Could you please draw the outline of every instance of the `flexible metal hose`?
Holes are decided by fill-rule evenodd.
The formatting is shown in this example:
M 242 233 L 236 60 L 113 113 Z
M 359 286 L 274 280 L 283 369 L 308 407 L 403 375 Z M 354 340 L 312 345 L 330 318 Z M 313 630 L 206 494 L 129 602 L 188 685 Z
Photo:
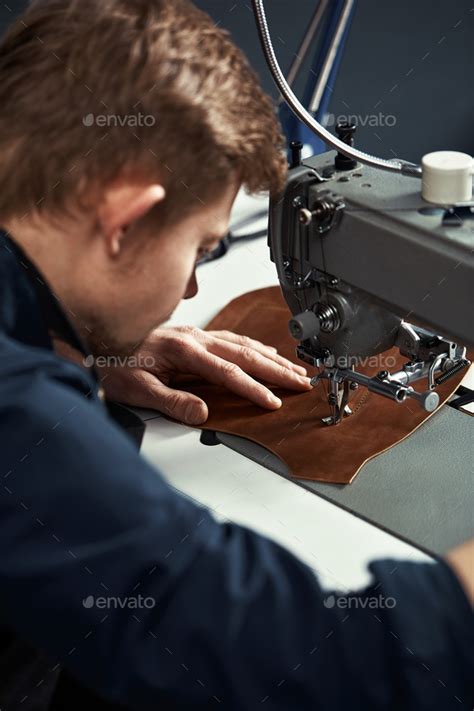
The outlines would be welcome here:
M 421 177 L 421 169 L 419 165 L 396 159 L 392 160 L 383 159 L 366 153 L 348 145 L 332 134 L 314 119 L 312 115 L 305 109 L 291 89 L 282 72 L 275 54 L 266 17 L 263 0 L 252 0 L 253 9 L 262 46 L 269 68 L 276 84 L 284 99 L 295 114 L 309 129 L 313 131 L 324 141 L 334 149 L 349 157 L 369 166 L 414 177 Z

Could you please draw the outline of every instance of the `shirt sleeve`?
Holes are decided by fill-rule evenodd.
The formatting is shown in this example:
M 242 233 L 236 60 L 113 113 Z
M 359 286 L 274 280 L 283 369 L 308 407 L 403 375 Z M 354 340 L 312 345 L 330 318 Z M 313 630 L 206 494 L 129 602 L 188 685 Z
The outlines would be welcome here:
M 280 546 L 240 526 L 217 523 L 208 512 L 171 488 L 137 453 L 131 444 L 98 407 L 55 379 L 39 374 L 7 393 L 0 404 L 0 430 L 2 438 L 2 467 L 0 482 L 0 620 L 57 660 L 78 680 L 112 702 L 137 710 L 222 708 L 239 711 L 262 707 L 277 710 L 422 709 L 470 709 L 474 642 L 471 610 L 456 577 L 444 564 L 373 563 L 373 583 L 365 590 L 345 596 L 323 592 L 313 572 Z M 383 602 L 375 608 L 371 602 L 380 595 Z

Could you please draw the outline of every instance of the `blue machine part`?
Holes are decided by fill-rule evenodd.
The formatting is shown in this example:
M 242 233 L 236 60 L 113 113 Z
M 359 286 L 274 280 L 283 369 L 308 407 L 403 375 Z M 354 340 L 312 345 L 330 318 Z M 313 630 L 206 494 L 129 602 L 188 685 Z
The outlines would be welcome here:
M 341 14 L 344 8 L 344 0 L 334 0 L 322 26 L 323 40 L 316 51 L 307 83 L 303 93 L 302 103 L 305 107 L 309 107 L 312 97 Z M 314 155 L 327 151 L 327 145 L 302 123 L 293 113 L 284 101 L 279 108 L 279 115 L 288 144 L 292 141 L 300 141 L 305 147 L 304 156 L 308 153 Z M 333 88 L 339 69 L 356 6 L 354 2 L 347 25 L 343 34 L 333 66 L 318 109 L 314 116 L 319 123 L 325 124 L 326 117 Z M 310 152 L 305 148 L 309 146 Z

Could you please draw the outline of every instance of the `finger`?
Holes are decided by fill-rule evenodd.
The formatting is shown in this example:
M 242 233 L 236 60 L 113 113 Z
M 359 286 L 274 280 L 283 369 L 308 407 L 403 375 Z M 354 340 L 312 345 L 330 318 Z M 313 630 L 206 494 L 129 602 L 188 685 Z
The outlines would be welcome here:
M 208 417 L 208 408 L 205 402 L 192 393 L 176 390 L 168 387 L 151 373 L 143 370 L 134 372 L 134 383 L 127 382 L 128 404 L 138 407 L 143 407 L 155 409 L 168 416 L 190 425 L 204 424 Z
M 310 378 L 301 375 L 261 353 L 253 349 L 238 345 L 222 340 L 217 339 L 212 347 L 213 353 L 221 358 L 237 365 L 246 373 L 254 376 L 280 387 L 289 389 L 305 391 L 312 389 Z
M 252 347 L 261 352 L 266 352 L 277 353 L 278 349 L 273 346 L 263 343 L 255 339 L 225 330 L 221 331 L 206 331 L 205 333 L 217 338 L 241 345 Z
M 190 425 L 196 425 L 203 424 L 208 418 L 208 408 L 205 402 L 194 394 L 169 388 L 157 379 L 152 388 L 152 395 L 155 401 L 155 407 L 165 414 L 175 419 Z
M 282 401 L 277 397 L 264 385 L 258 382 L 246 373 L 236 364 L 221 358 L 205 350 L 195 362 L 194 372 L 210 382 L 223 386 L 238 395 L 258 405 L 267 409 L 277 409 L 282 406 Z
M 272 346 L 268 346 L 254 339 L 227 331 L 210 331 L 206 333 L 220 340 L 226 341 L 240 346 L 252 348 L 257 351 L 271 358 L 277 363 L 290 369 L 304 376 L 307 375 L 307 370 L 302 366 L 295 364 L 291 361 L 279 355 L 277 349 Z

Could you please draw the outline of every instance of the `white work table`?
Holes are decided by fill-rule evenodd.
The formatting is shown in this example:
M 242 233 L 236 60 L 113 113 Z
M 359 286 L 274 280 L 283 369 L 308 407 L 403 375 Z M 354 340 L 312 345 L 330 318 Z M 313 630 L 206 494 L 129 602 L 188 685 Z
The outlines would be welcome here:
M 145 457 L 159 469 L 173 487 L 212 510 L 216 518 L 234 521 L 260 532 L 285 546 L 314 569 L 325 587 L 347 591 L 359 588 L 370 580 L 366 565 L 373 560 L 383 558 L 427 560 L 427 556 L 419 550 L 315 494 L 253 462 L 223 445 L 205 446 L 200 441 L 200 430 L 174 423 L 151 411 L 140 411 L 147 425 L 142 451 Z M 191 325 L 202 327 L 232 299 L 248 291 L 277 284 L 276 269 L 269 257 L 266 237 L 233 245 L 225 257 L 198 267 L 199 293 L 195 298 L 182 302 L 167 325 Z M 240 197 L 233 214 L 233 223 L 265 205 L 265 201 Z M 245 228 L 247 232 L 262 227 L 261 220 Z

